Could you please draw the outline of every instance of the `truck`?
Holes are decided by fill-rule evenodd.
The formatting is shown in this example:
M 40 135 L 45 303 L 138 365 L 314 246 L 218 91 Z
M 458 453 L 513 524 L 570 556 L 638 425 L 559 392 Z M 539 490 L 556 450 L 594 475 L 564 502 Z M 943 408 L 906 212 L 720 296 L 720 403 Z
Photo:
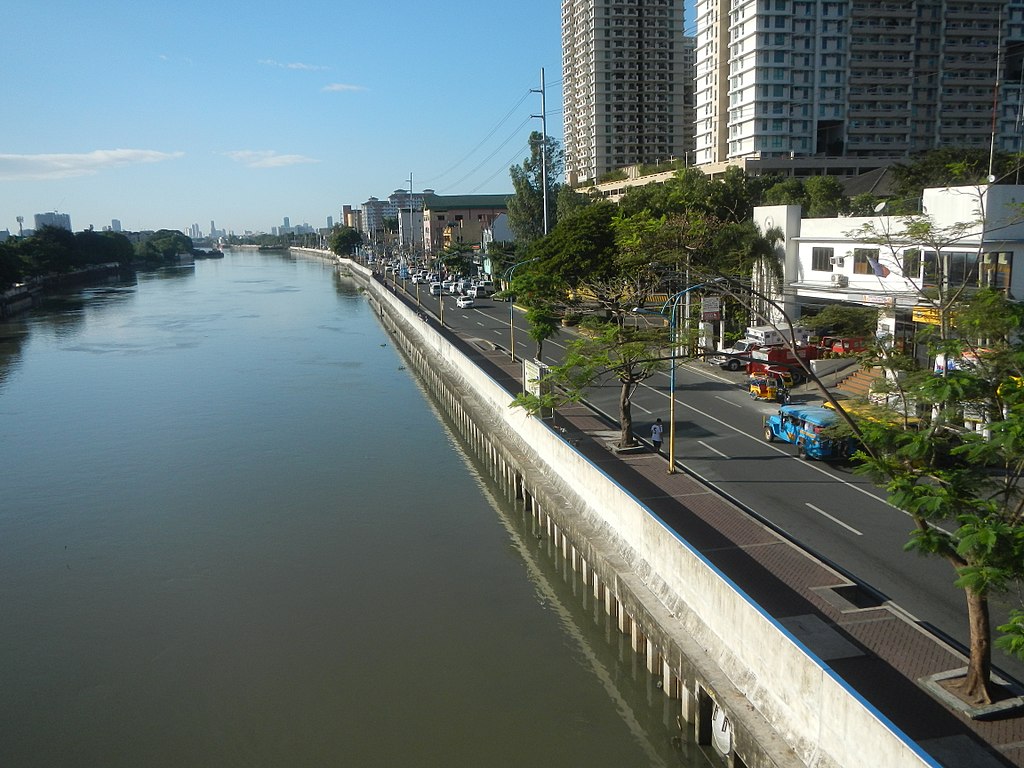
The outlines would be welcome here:
M 788 372 L 795 384 L 800 385 L 807 377 L 800 361 L 809 366 L 810 361 L 819 358 L 820 348 L 816 346 L 797 346 L 795 353 L 787 346 L 776 346 L 774 347 L 765 347 L 752 351 L 746 366 L 747 373 L 751 375 L 763 375 L 767 373 Z
M 753 351 L 766 347 L 778 347 L 786 344 L 789 339 L 795 336 L 797 343 L 806 343 L 810 337 L 810 333 L 803 328 L 795 328 L 795 334 L 791 334 L 788 328 L 779 328 L 769 325 L 747 326 L 745 337 L 728 348 L 720 350 L 708 360 L 726 370 L 738 371 L 747 363 Z

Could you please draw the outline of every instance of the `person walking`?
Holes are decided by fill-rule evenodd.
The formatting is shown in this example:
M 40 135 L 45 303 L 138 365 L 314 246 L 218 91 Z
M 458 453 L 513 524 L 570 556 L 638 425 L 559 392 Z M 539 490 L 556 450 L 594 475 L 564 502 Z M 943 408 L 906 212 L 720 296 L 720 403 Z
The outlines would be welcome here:
M 651 428 L 651 440 L 655 451 L 660 454 L 663 437 L 663 427 L 662 420 L 658 418 Z

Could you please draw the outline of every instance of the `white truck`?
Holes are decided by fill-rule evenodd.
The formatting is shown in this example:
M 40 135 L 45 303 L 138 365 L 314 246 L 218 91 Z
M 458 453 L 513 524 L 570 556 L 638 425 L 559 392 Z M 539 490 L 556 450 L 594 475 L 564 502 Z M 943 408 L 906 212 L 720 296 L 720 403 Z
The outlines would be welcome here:
M 734 343 L 732 347 L 719 350 L 714 356 L 708 358 L 708 361 L 730 371 L 737 371 L 744 367 L 751 357 L 752 352 L 763 347 L 780 346 L 786 343 L 792 336 L 788 328 L 778 329 L 771 325 L 747 326 L 745 337 Z M 794 328 L 797 343 L 806 343 L 810 337 L 810 333 L 803 328 Z

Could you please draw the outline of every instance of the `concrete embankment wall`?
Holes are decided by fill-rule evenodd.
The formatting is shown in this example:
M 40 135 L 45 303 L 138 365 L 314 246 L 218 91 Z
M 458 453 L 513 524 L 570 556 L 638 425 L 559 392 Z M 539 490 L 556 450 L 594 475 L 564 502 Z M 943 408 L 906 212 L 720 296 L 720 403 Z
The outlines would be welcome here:
M 698 740 L 727 753 L 730 766 L 813 766 L 817 768 L 905 768 L 938 765 L 873 708 L 676 533 L 542 421 L 509 406 L 510 395 L 467 356 L 452 339 L 421 318 L 359 265 L 346 263 L 352 274 L 364 282 L 382 321 L 420 377 L 497 478 L 513 488 L 603 604 L 652 673 L 662 677 L 665 694 L 680 697 L 680 717 L 695 724 Z

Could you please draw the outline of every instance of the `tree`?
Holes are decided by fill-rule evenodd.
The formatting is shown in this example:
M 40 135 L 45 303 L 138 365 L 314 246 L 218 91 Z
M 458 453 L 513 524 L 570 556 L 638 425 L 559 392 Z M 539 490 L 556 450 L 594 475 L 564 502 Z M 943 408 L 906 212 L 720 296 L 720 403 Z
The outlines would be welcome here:
M 833 217 L 846 212 L 850 205 L 839 180 L 833 176 L 822 175 L 809 177 L 804 184 L 806 195 L 806 215 L 810 218 Z
M 508 199 L 507 212 L 510 228 L 518 241 L 528 244 L 544 236 L 544 186 L 546 180 L 548 208 L 548 233 L 555 226 L 557 213 L 555 205 L 558 189 L 557 179 L 561 176 L 564 165 L 564 153 L 556 140 L 549 136 L 545 139 L 540 132 L 533 131 L 530 136 L 530 155 L 521 165 L 510 167 L 510 174 L 515 194 Z
M 328 238 L 328 246 L 330 250 L 338 256 L 345 255 L 351 255 L 358 246 L 362 244 L 362 236 L 358 231 L 351 227 L 344 225 L 335 225 L 332 229 Z
M 546 306 L 531 306 L 526 309 L 525 317 L 528 323 L 528 332 L 530 336 L 536 343 L 536 359 L 541 361 L 543 352 L 543 342 L 558 333 L 558 323 L 557 318 L 551 308 Z
M 1024 364 L 1024 351 L 1018 334 L 1023 316 L 1018 305 L 1011 305 L 1000 292 L 977 288 L 983 282 L 984 244 L 1006 226 L 1020 222 L 1020 211 L 986 211 L 984 186 L 962 191 L 976 198 L 975 219 L 942 225 L 926 214 L 898 216 L 858 230 L 866 243 L 878 245 L 876 264 L 883 251 L 891 255 L 889 262 L 918 293 L 918 303 L 929 304 L 934 322 L 931 332 L 919 334 L 918 343 L 925 343 L 936 365 L 920 368 L 913 359 L 886 345 L 870 361 L 887 371 L 880 393 L 900 409 L 918 408 L 926 428 L 893 430 L 867 423 L 862 432 L 864 470 L 885 479 L 892 503 L 910 515 L 916 527 L 907 548 L 945 558 L 954 569 L 957 585 L 964 589 L 969 618 L 970 654 L 962 691 L 967 700 L 991 702 L 991 624 L 988 599 L 1024 576 L 1024 561 L 1018 540 L 1024 538 L 1019 469 L 1024 451 L 1015 438 L 1024 428 L 1016 401 Z M 956 160 L 939 153 L 929 161 L 950 160 L 945 169 L 959 178 L 979 171 L 978 160 L 969 155 Z M 977 418 L 981 431 L 964 431 L 962 425 Z
M 944 338 L 937 333 L 930 346 L 942 370 L 904 371 L 902 377 L 889 380 L 890 391 L 897 388 L 901 402 L 917 405 L 924 427 L 901 422 L 867 421 L 861 424 L 859 438 L 866 449 L 858 454 L 861 470 L 885 481 L 891 503 L 909 514 L 915 526 L 906 549 L 947 559 L 954 571 L 956 585 L 965 591 L 971 644 L 967 672 L 960 691 L 969 702 L 991 703 L 992 638 L 989 600 L 1024 579 L 1024 387 L 1024 345 L 1017 334 L 1024 323 L 1024 311 L 997 292 L 985 290 L 959 300 L 948 309 L 962 338 Z M 1017 610 L 1000 630 L 1007 634 L 998 644 L 1024 657 L 1024 612 Z M 980 428 L 964 431 L 963 422 L 976 419 Z M 892 363 L 882 354 L 874 361 L 888 367 Z
M 666 329 L 635 328 L 614 323 L 593 322 L 584 327 L 584 335 L 569 344 L 564 364 L 551 368 L 545 382 L 562 388 L 568 401 L 580 401 L 590 387 L 609 376 L 619 382 L 619 412 L 620 434 L 618 445 L 620 449 L 635 447 L 637 442 L 632 429 L 631 398 L 637 387 L 644 381 L 665 368 L 667 359 L 662 354 L 669 342 Z M 516 404 L 529 408 L 530 398 L 516 400 Z
M 192 239 L 179 231 L 162 229 L 155 232 L 145 240 L 136 244 L 136 254 L 145 262 L 174 262 L 182 254 L 190 254 L 194 250 Z

